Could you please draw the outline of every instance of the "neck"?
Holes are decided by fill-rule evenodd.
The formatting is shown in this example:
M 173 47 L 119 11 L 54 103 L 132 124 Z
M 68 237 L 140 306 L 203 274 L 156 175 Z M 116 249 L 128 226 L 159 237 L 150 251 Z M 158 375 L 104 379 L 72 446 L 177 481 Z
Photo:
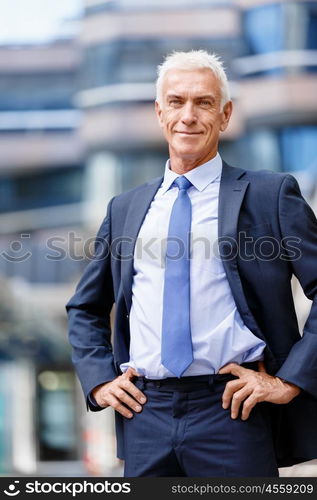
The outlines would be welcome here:
M 188 158 L 180 157 L 176 155 L 170 150 L 170 169 L 177 174 L 182 175 L 199 166 L 207 162 L 216 157 L 218 150 L 210 152 L 207 154 L 198 158 L 197 157 L 193 158 Z

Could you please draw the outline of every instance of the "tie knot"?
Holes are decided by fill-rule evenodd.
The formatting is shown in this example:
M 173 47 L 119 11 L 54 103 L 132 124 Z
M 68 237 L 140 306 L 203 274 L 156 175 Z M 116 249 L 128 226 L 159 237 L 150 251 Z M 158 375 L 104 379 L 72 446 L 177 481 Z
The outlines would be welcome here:
M 186 190 L 186 192 L 191 185 L 192 187 L 192 184 L 187 178 L 183 176 L 180 176 L 176 178 L 174 182 L 180 190 Z

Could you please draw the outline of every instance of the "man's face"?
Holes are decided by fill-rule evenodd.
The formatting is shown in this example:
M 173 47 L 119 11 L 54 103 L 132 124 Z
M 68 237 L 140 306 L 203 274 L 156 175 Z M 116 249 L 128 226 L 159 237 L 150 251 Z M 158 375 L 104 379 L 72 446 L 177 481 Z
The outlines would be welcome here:
M 167 72 L 163 82 L 161 103 L 156 102 L 156 111 L 161 128 L 169 145 L 170 155 L 182 159 L 196 162 L 214 156 L 218 148 L 219 133 L 227 128 L 232 109 L 232 102 L 230 100 L 222 110 L 221 103 L 221 95 L 219 81 L 209 68 L 189 70 L 172 69 Z

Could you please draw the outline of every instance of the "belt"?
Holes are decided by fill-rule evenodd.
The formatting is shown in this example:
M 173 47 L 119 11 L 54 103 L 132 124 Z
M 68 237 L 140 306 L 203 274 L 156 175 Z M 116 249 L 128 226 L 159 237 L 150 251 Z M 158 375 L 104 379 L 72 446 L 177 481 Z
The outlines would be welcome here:
M 170 377 L 162 379 L 153 379 L 147 378 L 143 376 L 138 376 L 134 377 L 134 381 L 142 382 L 141 383 L 142 386 L 147 386 L 153 388 L 158 388 L 174 390 L 195 390 L 202 387 L 207 387 L 213 386 L 215 382 L 224 382 L 236 378 L 235 376 L 229 373 L 230 374 L 210 374 L 194 376 L 186 376 L 178 378 L 176 377 Z M 257 370 L 257 362 L 252 362 L 250 363 L 244 363 L 240 365 L 244 367 L 255 370 Z

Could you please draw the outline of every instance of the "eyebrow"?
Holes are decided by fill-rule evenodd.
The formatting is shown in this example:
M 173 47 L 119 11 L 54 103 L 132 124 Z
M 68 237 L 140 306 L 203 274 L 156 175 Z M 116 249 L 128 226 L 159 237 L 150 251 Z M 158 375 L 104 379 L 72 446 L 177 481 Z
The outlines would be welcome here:
M 215 96 L 208 94 L 206 95 L 198 96 L 194 99 L 209 99 L 214 100 L 216 99 Z
M 183 97 L 179 95 L 173 94 L 167 94 L 167 98 L 173 98 L 182 99 Z
M 207 95 L 203 95 L 194 97 L 195 100 L 204 99 L 209 99 L 214 101 L 216 99 L 215 96 L 208 94 Z M 171 99 L 169 98 L 183 99 L 184 97 L 180 95 L 174 94 L 167 94 L 167 98 Z

